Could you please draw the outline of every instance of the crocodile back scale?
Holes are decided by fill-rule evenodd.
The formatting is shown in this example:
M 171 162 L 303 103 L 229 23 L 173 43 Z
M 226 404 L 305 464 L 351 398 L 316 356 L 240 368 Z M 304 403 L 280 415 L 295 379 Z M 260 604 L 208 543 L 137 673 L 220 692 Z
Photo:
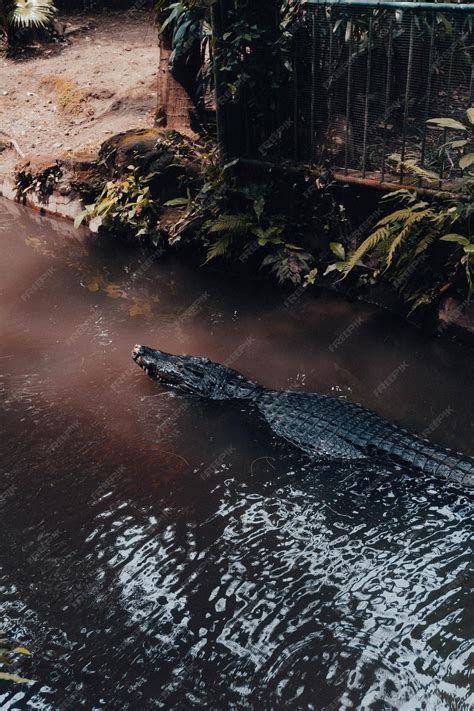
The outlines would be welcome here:
M 168 354 L 145 346 L 135 346 L 132 355 L 134 360 L 154 380 L 187 394 L 218 400 L 235 399 L 246 400 L 268 424 L 274 433 L 312 457 L 354 460 L 376 457 L 408 465 L 411 469 L 441 477 L 474 488 L 474 459 L 434 445 L 385 420 L 372 411 L 341 399 L 317 394 L 287 391 L 281 392 L 266 389 L 232 369 L 204 358 Z

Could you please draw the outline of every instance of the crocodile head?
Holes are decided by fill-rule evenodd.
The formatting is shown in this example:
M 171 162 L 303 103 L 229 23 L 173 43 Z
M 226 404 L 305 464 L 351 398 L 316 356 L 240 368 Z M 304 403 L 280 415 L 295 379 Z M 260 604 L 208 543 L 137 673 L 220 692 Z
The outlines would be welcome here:
M 197 395 L 213 399 L 246 398 L 252 397 L 258 389 L 256 383 L 247 379 L 236 371 L 219 364 L 213 362 L 206 358 L 182 355 L 174 355 L 144 346 L 136 345 L 132 352 L 133 359 L 152 379 L 162 384 L 176 389 L 184 393 Z

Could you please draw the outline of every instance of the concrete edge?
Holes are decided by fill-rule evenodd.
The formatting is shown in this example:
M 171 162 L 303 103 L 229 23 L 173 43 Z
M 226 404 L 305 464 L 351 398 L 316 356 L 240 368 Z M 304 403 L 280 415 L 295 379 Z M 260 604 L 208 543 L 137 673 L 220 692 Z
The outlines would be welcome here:
M 71 196 L 64 196 L 54 193 L 49 197 L 47 202 L 42 202 L 34 192 L 31 192 L 26 195 L 25 202 L 18 203 L 38 211 L 42 214 L 67 220 L 73 222 L 76 218 L 84 209 L 81 199 L 75 193 Z M 0 177 L 0 197 L 17 202 L 17 192 L 14 180 L 6 176 Z

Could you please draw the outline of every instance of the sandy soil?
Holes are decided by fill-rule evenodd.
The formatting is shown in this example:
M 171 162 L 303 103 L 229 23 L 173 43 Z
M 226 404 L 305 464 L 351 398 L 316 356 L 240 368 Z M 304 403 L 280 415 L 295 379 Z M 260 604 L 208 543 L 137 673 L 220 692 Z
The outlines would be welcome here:
M 145 127 L 153 125 L 157 102 L 157 76 L 159 61 L 157 33 L 148 15 L 125 12 L 108 13 L 99 15 L 61 16 L 60 20 L 66 24 L 66 43 L 44 45 L 34 49 L 17 59 L 0 60 L 0 140 L 13 139 L 23 153 L 56 155 L 92 151 L 109 136 L 128 129 Z M 19 158 L 18 153 L 11 148 L 0 152 L 0 173 L 8 173 Z

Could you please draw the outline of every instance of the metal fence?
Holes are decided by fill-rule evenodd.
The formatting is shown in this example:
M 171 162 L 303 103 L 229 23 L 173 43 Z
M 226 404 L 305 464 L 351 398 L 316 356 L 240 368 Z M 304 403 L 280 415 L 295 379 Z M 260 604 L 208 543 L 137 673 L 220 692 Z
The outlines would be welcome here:
M 347 0 L 307 0 L 295 36 L 295 50 L 289 114 L 275 134 L 260 146 L 258 153 L 266 159 L 287 159 L 312 165 L 330 164 L 339 174 L 381 183 L 413 184 L 423 187 L 448 189 L 464 173 L 458 163 L 463 154 L 473 150 L 474 125 L 470 124 L 466 112 L 474 103 L 474 5 L 468 4 Z M 428 121 L 436 118 L 451 119 L 442 125 Z M 456 121 L 466 126 L 463 131 Z

